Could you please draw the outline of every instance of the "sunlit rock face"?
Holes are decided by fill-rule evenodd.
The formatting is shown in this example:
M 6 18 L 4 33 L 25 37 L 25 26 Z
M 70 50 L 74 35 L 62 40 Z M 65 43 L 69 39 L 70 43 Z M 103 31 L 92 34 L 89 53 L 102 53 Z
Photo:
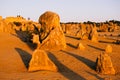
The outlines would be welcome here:
M 85 48 L 82 43 L 79 43 L 77 48 L 80 50 L 85 50 Z
M 59 15 L 53 12 L 48 11 L 46 12 L 40 16 L 39 21 L 40 25 L 41 23 L 40 37 L 41 47 L 40 45 L 39 49 L 48 50 L 60 50 L 65 48 L 66 46 L 66 44 L 65 37 L 60 25 L 60 20 Z
M 43 72 L 43 70 L 48 71 L 52 71 L 57 72 L 58 70 L 58 69 L 55 64 L 51 61 L 47 55 L 47 53 L 43 50 L 40 50 L 36 49 L 33 53 L 31 61 L 30 59 L 29 67 L 28 71 L 31 71 L 29 72 L 34 71 L 42 70 Z
M 107 45 L 106 49 L 105 50 L 106 53 L 112 53 L 112 46 L 111 45 Z
M 0 32 L 15 33 L 14 29 L 15 30 L 16 29 L 16 25 L 13 24 L 15 23 L 9 22 L 9 23 L 5 20 L 0 20 Z
M 94 28 L 93 26 L 92 30 L 89 35 L 89 39 L 93 42 L 98 42 L 98 33 L 95 26 Z
M 96 61 L 96 71 L 101 74 L 115 74 L 115 70 L 112 64 L 112 62 L 110 56 L 109 57 L 108 53 L 104 53 L 106 52 L 102 53 L 98 56 L 98 57 Z

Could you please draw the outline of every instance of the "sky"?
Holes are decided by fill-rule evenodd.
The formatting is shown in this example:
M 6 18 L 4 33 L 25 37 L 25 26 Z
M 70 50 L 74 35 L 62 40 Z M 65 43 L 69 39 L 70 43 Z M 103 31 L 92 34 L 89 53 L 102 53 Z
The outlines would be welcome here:
M 119 20 L 120 22 L 120 0 L 0 0 L 0 16 L 4 16 L 2 17 L 4 18 L 8 16 L 15 16 L 20 15 L 27 19 L 28 17 L 32 20 L 34 21 L 38 21 L 39 16 L 45 12 L 48 11 L 52 11 L 56 13 L 60 16 L 60 21 L 63 22 L 81 22 L 88 21 L 101 22 L 109 20 Z

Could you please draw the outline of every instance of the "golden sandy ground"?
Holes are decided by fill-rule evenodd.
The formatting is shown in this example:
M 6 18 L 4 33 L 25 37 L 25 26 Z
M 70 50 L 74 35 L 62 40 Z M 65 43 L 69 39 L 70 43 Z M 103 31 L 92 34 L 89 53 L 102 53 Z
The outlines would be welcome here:
M 0 80 L 102 80 L 107 77 L 108 78 L 110 78 L 114 80 L 120 80 L 120 43 L 119 45 L 112 43 L 116 41 L 115 40 L 102 37 L 99 38 L 100 43 L 94 43 L 88 40 L 79 40 L 78 38 L 71 36 L 66 35 L 67 47 L 65 50 L 48 52 L 48 55 L 51 60 L 58 66 L 59 70 L 59 72 L 41 71 L 31 72 L 27 72 L 28 65 L 31 58 L 32 53 L 34 49 L 33 48 L 31 45 L 22 41 L 16 36 L 11 34 L 5 33 L 0 33 Z M 105 49 L 108 44 L 110 44 L 113 48 L 113 53 L 110 54 L 114 67 L 116 71 L 116 75 L 101 75 L 95 72 L 95 62 L 98 55 Z M 85 50 L 83 51 L 77 49 L 77 45 L 80 41 L 85 47 Z

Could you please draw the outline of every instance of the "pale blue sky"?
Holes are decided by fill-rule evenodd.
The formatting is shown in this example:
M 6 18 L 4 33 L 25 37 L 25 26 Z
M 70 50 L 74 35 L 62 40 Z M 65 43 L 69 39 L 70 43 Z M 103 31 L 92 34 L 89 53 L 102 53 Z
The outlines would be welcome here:
M 120 0 L 0 0 L 0 15 L 4 17 L 9 16 L 15 16 L 20 14 L 22 16 L 26 18 L 30 17 L 31 20 L 38 21 L 39 16 L 46 11 L 52 11 L 58 13 L 61 19 L 61 22 L 79 22 L 90 21 L 94 21 L 96 22 L 109 20 L 113 19 L 116 20 L 120 20 Z

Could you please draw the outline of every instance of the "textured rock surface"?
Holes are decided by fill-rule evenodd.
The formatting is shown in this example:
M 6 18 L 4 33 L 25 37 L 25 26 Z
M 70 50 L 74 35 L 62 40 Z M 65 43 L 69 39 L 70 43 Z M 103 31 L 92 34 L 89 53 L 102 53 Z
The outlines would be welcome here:
M 112 62 L 110 56 L 106 53 L 101 53 L 98 57 L 96 61 L 96 71 L 101 74 L 115 74 L 115 70 L 112 64 Z
M 107 45 L 106 49 L 105 50 L 106 53 L 112 53 L 112 46 L 111 45 Z
M 93 26 L 92 31 L 90 34 L 90 38 L 92 42 L 98 42 L 98 34 L 95 26 L 94 28 Z
M 82 43 L 79 43 L 78 45 L 78 49 L 83 50 L 85 50 L 85 48 Z
M 0 32 L 5 32 L 5 26 L 7 26 L 7 24 L 2 20 L 0 20 Z
M 33 71 L 44 70 L 53 71 L 57 72 L 58 70 L 55 64 L 51 61 L 47 55 L 47 53 L 45 51 L 36 49 L 33 53 L 32 58 L 29 64 L 29 68 L 28 71 Z
M 40 44 L 39 37 L 39 35 L 35 34 L 33 34 L 33 40 L 32 38 L 33 43 Z
M 81 34 L 80 38 L 83 39 L 88 39 L 89 34 L 87 33 L 86 26 L 85 24 L 81 24 L 81 32 L 80 30 Z
M 40 24 L 41 22 L 41 26 L 40 39 L 41 45 L 40 49 L 47 50 L 57 50 L 64 49 L 66 47 L 66 43 L 64 34 L 60 26 L 60 19 L 58 15 L 59 14 L 57 14 L 53 12 L 47 11 L 49 12 L 46 12 L 40 16 L 39 21 Z

